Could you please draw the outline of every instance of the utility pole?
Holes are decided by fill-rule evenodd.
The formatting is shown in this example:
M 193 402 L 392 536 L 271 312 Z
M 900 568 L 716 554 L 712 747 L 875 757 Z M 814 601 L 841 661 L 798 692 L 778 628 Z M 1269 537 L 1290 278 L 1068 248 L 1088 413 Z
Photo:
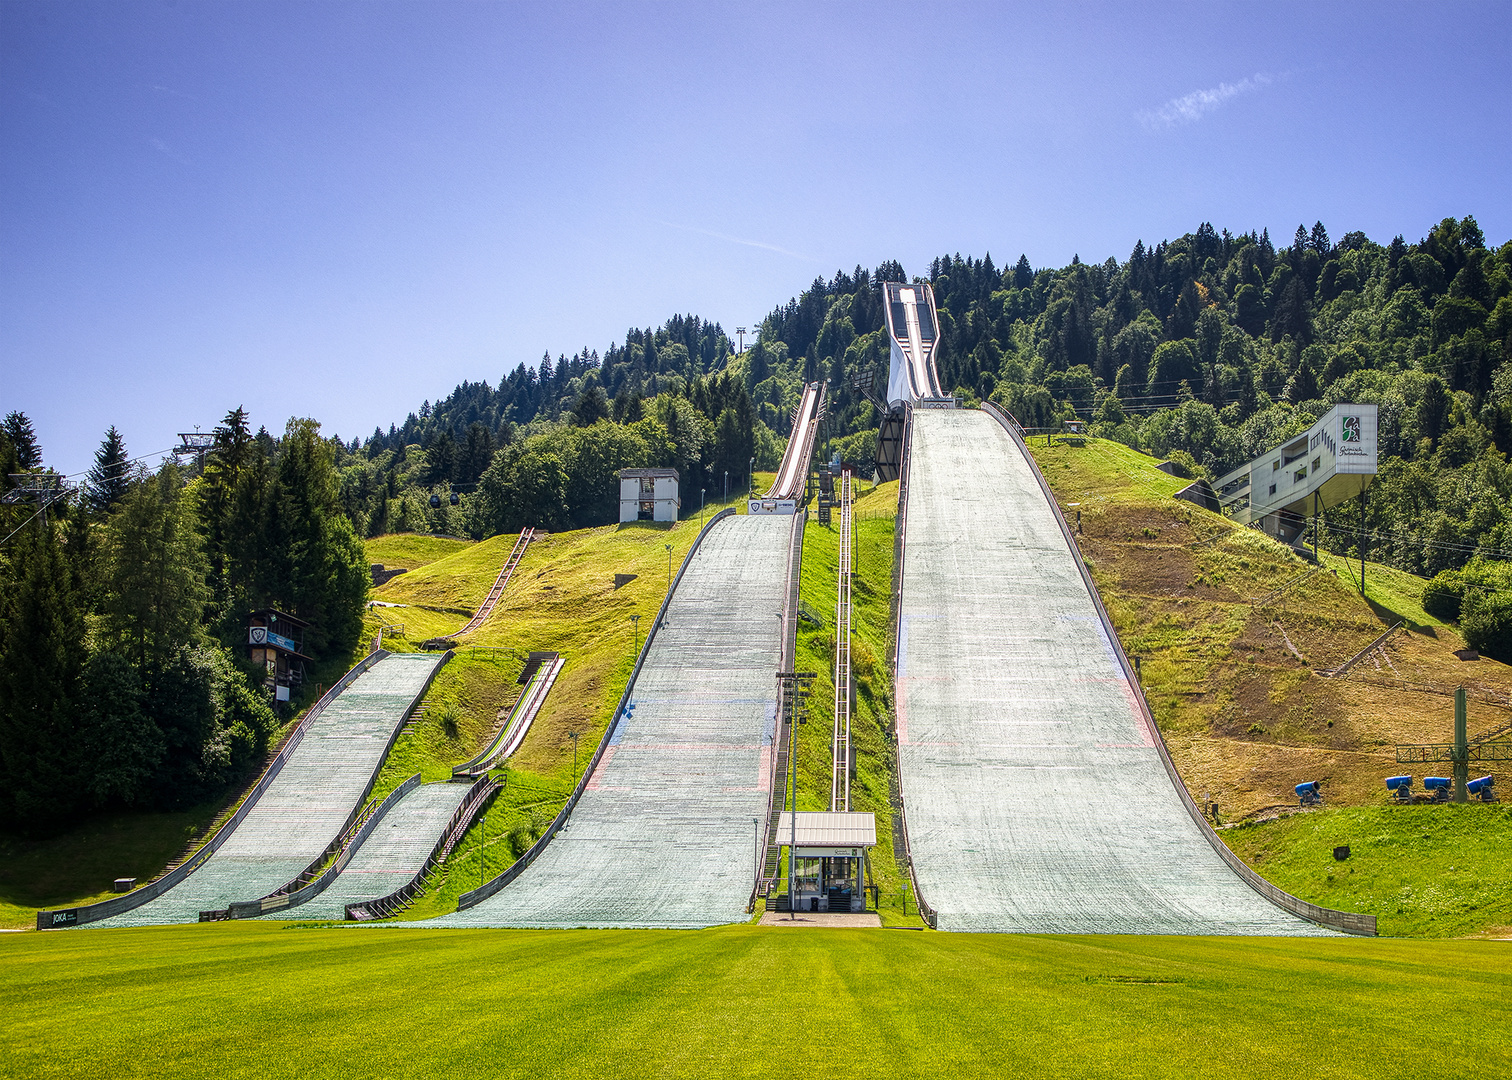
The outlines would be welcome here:
M 729 472 L 726 468 L 724 471 L 724 502 L 727 504 L 729 500 L 728 495 L 729 487 L 728 483 L 729 477 Z
M 1453 802 L 1458 803 L 1467 803 L 1468 765 L 1467 712 L 1466 690 L 1460 686 L 1455 693 L 1455 728 L 1452 764 L 1454 787 Z
M 635 638 L 635 647 L 633 659 L 638 658 L 639 652 L 638 621 L 641 615 L 633 613 L 630 617 L 632 622 Z
M 816 676 L 814 672 L 779 672 L 778 676 L 781 692 L 781 703 L 787 712 L 789 733 L 789 753 L 791 777 L 789 787 L 791 794 L 790 836 L 788 870 L 788 894 L 791 920 L 796 918 L 796 818 L 797 811 L 796 780 L 797 739 L 796 726 L 806 722 L 806 703 L 809 688 Z
M 481 820 L 480 845 L 480 868 L 479 889 L 483 886 L 485 878 L 485 873 L 484 868 L 486 861 L 486 834 L 487 816 L 485 812 Z
M 706 488 L 701 488 L 700 519 L 700 531 L 703 527 L 705 506 L 706 504 Z
M 666 544 L 665 549 L 667 553 L 668 559 L 667 595 L 669 601 L 672 584 L 672 575 L 671 571 L 672 563 L 672 544 Z
M 573 783 L 575 788 L 578 781 L 578 758 L 577 754 L 578 740 L 580 732 L 568 732 L 573 745 Z

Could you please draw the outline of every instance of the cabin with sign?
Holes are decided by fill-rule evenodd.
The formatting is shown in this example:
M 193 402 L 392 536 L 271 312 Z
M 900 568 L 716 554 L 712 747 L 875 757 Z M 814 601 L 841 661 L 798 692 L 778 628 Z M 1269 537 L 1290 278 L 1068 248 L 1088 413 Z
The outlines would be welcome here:
M 266 675 L 265 687 L 270 691 L 275 702 L 289 702 L 292 690 L 304 682 L 307 665 L 313 663 L 313 659 L 303 653 L 303 634 L 310 624 L 284 612 L 273 609 L 263 609 L 250 613 L 248 635 L 251 662 L 264 668 Z

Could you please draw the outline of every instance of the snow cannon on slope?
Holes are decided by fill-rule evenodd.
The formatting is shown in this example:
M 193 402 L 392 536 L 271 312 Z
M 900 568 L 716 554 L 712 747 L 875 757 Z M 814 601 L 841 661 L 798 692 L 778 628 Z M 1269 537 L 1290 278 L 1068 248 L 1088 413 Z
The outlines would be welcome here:
M 1489 775 L 1469 781 L 1467 785 L 1467 793 L 1483 802 L 1493 802 L 1497 800 L 1494 791 L 1494 780 L 1492 776 Z
M 1453 780 L 1449 777 L 1425 777 L 1423 783 L 1425 788 L 1431 796 L 1431 801 L 1435 803 L 1448 802 L 1453 788 Z
M 1397 803 L 1410 803 L 1412 799 L 1411 791 L 1413 778 L 1410 774 L 1385 778 L 1386 787 Z
M 1299 799 L 1299 806 L 1314 806 L 1322 804 L 1322 798 L 1318 781 L 1297 784 L 1294 790 Z

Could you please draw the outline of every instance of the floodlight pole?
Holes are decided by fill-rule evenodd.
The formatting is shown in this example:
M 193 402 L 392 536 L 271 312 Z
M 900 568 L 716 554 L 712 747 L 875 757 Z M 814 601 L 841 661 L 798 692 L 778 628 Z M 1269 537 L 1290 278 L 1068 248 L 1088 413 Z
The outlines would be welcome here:
M 573 762 L 573 783 L 575 788 L 578 781 L 578 762 L 577 751 L 579 732 L 569 732 L 569 738 L 572 740 L 574 757 Z
M 748 489 L 750 495 L 754 495 L 754 457 L 751 457 L 748 468 Z
M 700 519 L 700 529 L 702 530 L 704 518 L 704 514 L 706 502 L 706 488 L 701 488 Z
M 729 472 L 726 468 L 724 471 L 724 502 L 728 504 L 728 489 Z
M 667 591 L 668 602 L 670 600 L 670 595 L 672 584 L 671 568 L 672 562 L 672 544 L 666 544 L 665 547 L 668 557 L 668 568 Z
M 632 622 L 635 638 L 635 646 L 633 659 L 638 658 L 639 654 L 638 621 L 641 616 L 638 614 L 632 614 L 630 617 Z
M 481 820 L 480 831 L 480 869 L 479 888 L 481 889 L 484 883 L 485 877 L 485 872 L 484 868 L 486 861 L 486 834 L 487 816 L 485 812 Z

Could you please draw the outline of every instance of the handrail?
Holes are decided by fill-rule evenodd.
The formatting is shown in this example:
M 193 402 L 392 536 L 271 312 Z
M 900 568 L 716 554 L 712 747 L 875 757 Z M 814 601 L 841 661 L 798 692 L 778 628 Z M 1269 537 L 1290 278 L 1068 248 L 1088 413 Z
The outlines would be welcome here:
M 502 786 L 485 774 L 474 781 L 420 868 L 403 886 L 381 897 L 344 906 L 345 921 L 364 921 L 388 917 L 404 909 L 421 890 L 425 878 L 434 866 L 448 855 L 457 841 L 471 826 L 477 815 L 490 799 Z
M 896 519 L 893 582 L 891 655 L 895 688 L 895 705 L 901 698 L 901 688 L 897 686 L 902 638 L 900 621 L 907 524 L 907 506 L 910 483 L 913 410 L 911 405 L 906 408 L 899 467 L 899 499 Z M 894 766 L 898 795 L 897 813 L 902 830 L 903 845 L 916 905 L 930 927 L 938 929 L 938 912 L 925 900 L 919 885 L 912 855 L 906 816 L 906 799 L 903 788 L 900 748 L 896 735 L 893 741 Z
M 1256 873 L 1224 844 L 1193 799 L 1178 771 L 1126 653 L 1084 561 L 1079 555 L 1073 531 L 1061 511 L 1052 491 L 1024 441 L 994 402 L 983 402 L 982 409 L 1002 425 L 1029 465 L 1056 519 L 1098 614 L 1107 637 L 1138 703 L 1142 717 L 1170 781 L 1191 818 L 1218 855 L 1237 875 L 1259 894 L 1289 913 L 1329 928 L 1360 936 L 1376 936 L 1378 920 L 1372 915 L 1339 911 L 1312 904 L 1280 889 Z
M 392 654 L 381 649 L 365 655 L 309 709 L 290 734 L 285 737 L 261 776 L 238 808 L 192 856 L 154 880 L 129 893 L 103 901 L 70 909 L 43 910 L 37 913 L 38 930 L 64 928 L 109 918 L 136 908 L 156 898 L 174 887 L 202 864 L 222 846 L 271 785 L 314 721 L 335 698 L 361 674 Z
M 337 857 L 319 876 L 295 889 L 282 889 L 257 900 L 246 902 L 232 902 L 224 912 L 224 917 L 231 919 L 249 918 L 302 905 L 323 892 L 348 865 L 372 832 L 394 806 L 421 784 L 421 773 L 415 773 L 378 803 L 369 806 L 352 831 L 349 842 L 344 845 Z
M 465 910 L 490 897 L 516 878 L 535 860 L 565 823 L 581 797 L 601 760 L 617 727 L 621 723 L 637 678 L 657 632 L 665 617 L 676 588 L 705 538 L 718 522 L 735 514 L 734 508 L 725 508 L 712 517 L 696 537 L 659 609 L 656 619 L 647 635 L 620 700 L 591 759 L 565 805 L 542 836 L 506 870 L 478 888 L 458 897 L 458 911 Z
M 1348 660 L 1332 669 L 1326 671 L 1318 670 L 1320 675 L 1331 678 L 1341 678 L 1358 663 L 1368 655 L 1383 645 L 1394 634 L 1405 626 L 1405 620 L 1398 620 L 1382 634 Z

